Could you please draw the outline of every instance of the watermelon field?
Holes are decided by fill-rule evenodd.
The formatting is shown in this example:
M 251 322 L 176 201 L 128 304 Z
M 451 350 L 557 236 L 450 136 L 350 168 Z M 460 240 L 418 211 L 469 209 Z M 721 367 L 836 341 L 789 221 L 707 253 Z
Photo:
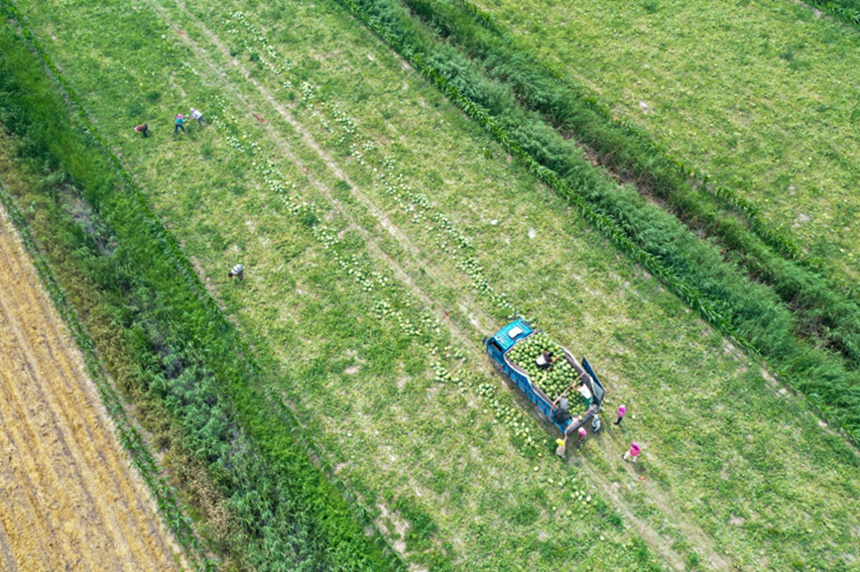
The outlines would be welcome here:
M 231 570 L 505 571 L 510 570 L 860 570 L 860 309 L 856 298 L 858 231 L 853 220 L 858 159 L 857 28 L 849 17 L 789 2 L 600 4 L 494 0 L 134 1 L 0 0 L 6 16 L 0 30 L 0 195 L 17 226 L 34 237 L 33 255 L 44 256 L 82 327 L 78 343 L 91 344 L 146 439 L 131 454 L 158 460 L 153 497 L 189 568 Z M 495 369 L 481 342 L 519 315 L 580 358 L 587 356 L 607 389 L 602 430 L 556 457 L 556 432 Z M 637 464 L 621 460 L 633 440 L 644 449 Z M 226 276 L 236 263 L 244 264 L 243 281 Z M 621 404 L 629 411 L 620 427 L 611 424 Z M 176 114 L 186 114 L 185 131 L 174 132 Z M 191 107 L 202 110 L 205 122 L 190 120 Z M 133 130 L 146 122 L 148 138 Z
M 709 174 L 710 180 L 752 200 L 766 223 L 791 235 L 807 256 L 822 259 L 830 271 L 847 283 L 857 284 L 860 229 L 855 225 L 860 141 L 857 72 L 857 26 L 824 16 L 816 7 L 798 3 L 707 2 L 678 4 L 658 2 L 633 3 L 620 10 L 609 4 L 501 1 L 475 3 L 557 71 L 595 97 L 618 118 L 644 128 L 657 144 L 695 170 Z

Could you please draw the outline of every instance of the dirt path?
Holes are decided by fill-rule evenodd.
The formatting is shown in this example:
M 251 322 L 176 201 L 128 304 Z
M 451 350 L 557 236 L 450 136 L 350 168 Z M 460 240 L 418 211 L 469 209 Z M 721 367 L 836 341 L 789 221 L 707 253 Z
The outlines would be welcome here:
M 0 209 L 0 420 L 0 562 L 0 571 L 28 570 L 135 570 L 144 571 L 179 570 L 176 545 L 164 532 L 143 485 L 129 467 L 96 390 L 85 369 L 81 355 L 68 336 L 42 286 L 5 213 Z

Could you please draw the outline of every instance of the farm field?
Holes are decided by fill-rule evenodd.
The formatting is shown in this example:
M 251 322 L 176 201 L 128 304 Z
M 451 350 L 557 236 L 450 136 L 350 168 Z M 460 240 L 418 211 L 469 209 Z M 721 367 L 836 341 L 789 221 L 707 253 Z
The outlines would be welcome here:
M 178 549 L 159 521 L 144 484 L 131 468 L 115 437 L 113 426 L 83 365 L 80 354 L 67 334 L 14 232 L 4 210 L 0 209 L 0 347 L 4 348 L 0 354 L 0 413 L 3 456 L 0 471 L 3 499 L 0 505 L 0 569 L 7 571 L 26 570 L 180 570 Z
M 585 224 L 415 74 L 332 3 L 191 5 L 155 0 L 138 6 L 117 3 L 95 6 L 16 2 L 93 121 L 198 266 L 205 282 L 262 358 L 281 374 L 283 396 L 324 443 L 326 459 L 377 514 L 377 524 L 413 568 L 481 570 L 554 569 L 560 559 L 586 569 L 846 569 L 857 563 L 858 456 L 840 438 L 823 428 L 803 400 L 778 387 L 758 363 L 742 355 Z M 502 325 L 514 310 L 525 314 L 577 354 L 586 351 L 610 389 L 610 408 L 623 402 L 633 411 L 627 425 L 589 441 L 564 465 L 552 457 L 552 439 L 533 418 L 507 416 L 519 407 L 480 352 L 480 339 Z M 192 105 L 203 108 L 210 123 L 173 135 L 170 117 Z M 633 437 L 646 444 L 645 462 L 633 468 L 618 457 Z M 246 264 L 246 281 L 229 283 L 224 273 L 236 260 Z M 130 126 L 148 120 L 154 136 L 134 139 Z
M 708 172 L 712 180 L 753 201 L 768 224 L 794 237 L 807 254 L 825 261 L 843 282 L 854 285 L 860 278 L 860 228 L 854 223 L 860 206 L 855 191 L 860 181 L 860 110 L 857 106 L 860 33 L 856 29 L 799 2 L 634 2 L 621 6 L 595 2 L 479 0 L 474 3 L 546 63 L 593 94 L 618 117 L 644 129 L 662 147 L 689 166 Z

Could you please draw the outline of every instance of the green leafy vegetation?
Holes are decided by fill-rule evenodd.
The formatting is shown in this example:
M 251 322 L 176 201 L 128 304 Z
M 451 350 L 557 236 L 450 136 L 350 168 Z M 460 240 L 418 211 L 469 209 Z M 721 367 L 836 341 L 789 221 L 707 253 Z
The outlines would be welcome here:
M 860 26 L 860 3 L 855 0 L 837 0 L 833 1 L 823 0 L 812 0 L 810 4 L 821 8 L 837 18 L 856 26 Z
M 219 311 L 175 242 L 150 210 L 115 156 L 106 153 L 84 115 L 82 123 L 69 120 L 69 111 L 36 58 L 27 52 L 8 24 L 2 28 L 3 55 L 4 126 L 21 138 L 19 151 L 32 169 L 50 172 L 43 185 L 48 194 L 42 197 L 38 187 L 17 200 L 38 201 L 43 219 L 38 226 L 58 263 L 70 263 L 79 271 L 74 289 L 93 288 L 98 294 L 98 319 L 109 321 L 123 354 L 113 366 L 136 370 L 116 372 L 130 393 L 156 399 L 183 434 L 183 444 L 208 471 L 230 513 L 233 533 L 227 552 L 242 565 L 262 570 L 297 569 L 368 570 L 399 569 L 398 561 L 365 537 L 361 512 L 345 500 L 343 494 L 309 458 L 315 448 L 282 404 L 266 393 L 266 383 L 249 384 L 263 375 Z M 121 439 L 158 499 L 159 507 L 178 539 L 193 554 L 199 549 L 188 525 L 160 476 L 154 460 L 123 416 L 121 405 L 102 373 L 97 378 L 102 395 L 119 424 Z M 87 353 L 91 371 L 99 373 L 96 350 L 67 308 L 63 313 L 75 328 L 77 341 Z M 92 216 L 91 228 L 84 227 L 67 208 L 73 201 L 82 201 Z M 62 309 L 62 293 L 55 284 L 51 293 Z M 25 221 L 19 214 L 15 221 L 25 230 Z M 42 273 L 53 284 L 43 262 Z
M 165 0 L 137 7 L 119 2 L 98 5 L 20 2 L 26 21 L 76 92 L 82 109 L 176 239 L 204 285 L 230 319 L 228 344 L 261 365 L 259 375 L 227 377 L 222 367 L 183 380 L 232 397 L 241 383 L 262 385 L 261 393 L 223 409 L 250 427 L 248 446 L 277 451 L 290 426 L 262 426 L 281 402 L 316 444 L 313 458 L 350 493 L 409 565 L 435 570 L 557 570 L 560 561 L 589 570 L 647 570 L 694 565 L 783 570 L 796 565 L 835 569 L 856 559 L 857 453 L 830 429 L 822 429 L 808 402 L 777 385 L 755 359 L 743 355 L 658 282 L 616 249 L 577 209 L 523 167 L 529 163 L 489 137 L 333 3 L 239 2 L 186 5 Z M 554 456 L 554 435 L 494 373 L 479 343 L 517 311 L 570 347 L 586 347 L 610 393 L 609 409 L 625 402 L 630 412 L 623 425 L 588 439 L 566 464 Z M 172 137 L 171 117 L 199 101 L 211 124 Z M 161 94 L 134 119 L 115 112 L 116 105 L 155 89 Z M 155 387 L 158 400 L 182 399 L 190 409 L 202 407 L 170 378 Z M 240 490 L 261 498 L 278 494 L 281 484 L 247 479 Z M 633 438 L 645 446 L 641 463 L 626 466 L 619 458 Z M 229 282 L 224 273 L 237 260 L 246 264 L 245 281 Z M 131 124 L 149 120 L 154 136 L 134 139 Z M 105 54 L 122 59 L 123 65 L 99 65 Z M 197 356 L 218 351 L 206 337 Z M 196 354 L 175 352 L 181 369 Z M 259 62 L 236 55 L 259 53 Z M 88 24 L 55 28 L 57 22 Z M 288 487 L 282 502 L 296 498 Z
M 606 4 L 553 5 L 541 0 L 527 3 L 477 2 L 518 43 L 590 94 L 621 120 L 647 132 L 654 141 L 694 171 L 707 173 L 714 190 L 724 186 L 753 205 L 764 222 L 800 246 L 805 258 L 815 258 L 839 281 L 855 287 L 857 280 L 858 229 L 849 220 L 856 206 L 852 190 L 857 184 L 858 133 L 855 120 L 856 85 L 849 80 L 857 67 L 858 31 L 834 22 L 807 5 L 786 2 L 760 3 L 707 2 L 686 4 L 682 9 L 667 6 L 649 15 L 638 2 L 615 9 Z M 531 31 L 541 29 L 539 38 Z

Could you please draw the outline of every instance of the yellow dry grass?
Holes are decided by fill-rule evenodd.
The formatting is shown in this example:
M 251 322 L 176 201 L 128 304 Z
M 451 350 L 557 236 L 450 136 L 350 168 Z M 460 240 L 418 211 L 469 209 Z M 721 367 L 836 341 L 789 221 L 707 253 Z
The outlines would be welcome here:
M 113 427 L 79 353 L 38 280 L 34 267 L 15 234 L 5 212 L 0 209 L 0 571 L 116 570 L 155 571 L 180 569 L 176 545 L 163 529 L 141 480 L 134 474 L 114 435 Z

